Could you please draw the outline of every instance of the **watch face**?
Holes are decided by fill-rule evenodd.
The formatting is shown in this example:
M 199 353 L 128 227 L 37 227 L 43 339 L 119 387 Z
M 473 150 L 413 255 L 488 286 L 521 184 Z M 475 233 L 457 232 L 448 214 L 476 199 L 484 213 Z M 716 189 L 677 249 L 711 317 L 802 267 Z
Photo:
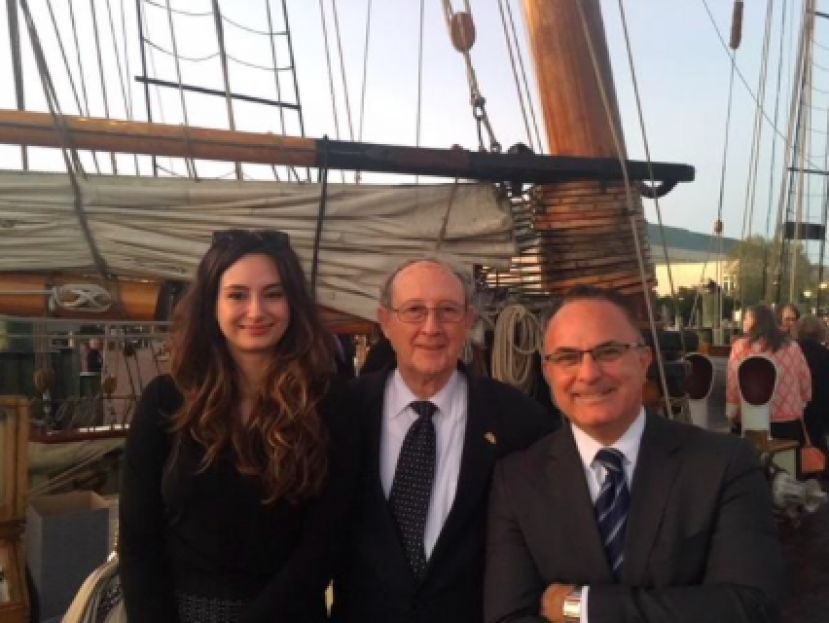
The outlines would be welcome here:
M 563 614 L 566 621 L 576 622 L 580 621 L 581 607 L 581 591 L 572 591 L 565 599 L 563 603 Z

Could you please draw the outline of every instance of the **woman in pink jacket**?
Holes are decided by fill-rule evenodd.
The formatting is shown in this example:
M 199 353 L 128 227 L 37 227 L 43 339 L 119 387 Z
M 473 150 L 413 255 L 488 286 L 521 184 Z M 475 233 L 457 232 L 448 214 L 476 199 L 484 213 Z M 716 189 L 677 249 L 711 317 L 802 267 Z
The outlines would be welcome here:
M 743 360 L 753 354 L 761 354 L 773 360 L 777 367 L 778 375 L 777 387 L 771 403 L 770 432 L 773 438 L 791 439 L 803 443 L 802 420 L 804 408 L 811 398 L 812 392 L 810 370 L 799 345 L 778 327 L 774 314 L 767 305 L 757 305 L 747 311 L 743 322 L 744 336 L 733 342 L 728 364 L 727 377 L 726 409 L 730 419 L 739 419 L 740 392 L 738 388 L 737 369 Z

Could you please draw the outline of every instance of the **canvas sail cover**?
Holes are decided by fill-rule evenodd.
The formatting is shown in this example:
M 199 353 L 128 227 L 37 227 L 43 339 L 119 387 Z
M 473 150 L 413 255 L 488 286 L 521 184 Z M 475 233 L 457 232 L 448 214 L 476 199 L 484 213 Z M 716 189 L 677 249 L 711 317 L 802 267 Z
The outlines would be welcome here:
M 366 319 L 374 319 L 378 289 L 388 271 L 403 259 L 426 254 L 446 257 L 469 271 L 475 263 L 506 269 L 515 251 L 511 210 L 491 185 L 459 184 L 395 186 L 328 184 L 318 263 L 317 294 L 319 304 Z M 169 178 L 91 176 L 78 180 L 82 206 L 91 234 L 111 274 L 148 279 L 188 280 L 210 242 L 212 231 L 230 228 L 270 228 L 286 231 L 310 276 L 321 194 L 320 185 L 279 182 L 237 181 L 198 181 Z M 56 173 L 0 172 L 0 271 L 94 271 L 90 248 L 80 226 L 73 188 L 67 175 Z

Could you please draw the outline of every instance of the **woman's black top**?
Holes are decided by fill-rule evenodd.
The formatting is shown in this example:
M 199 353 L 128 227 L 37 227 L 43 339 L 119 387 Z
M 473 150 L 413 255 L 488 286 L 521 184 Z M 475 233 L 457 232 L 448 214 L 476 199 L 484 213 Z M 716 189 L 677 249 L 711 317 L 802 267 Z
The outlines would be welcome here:
M 169 431 L 171 415 L 180 407 L 182 399 L 169 375 L 152 380 L 143 393 L 127 439 L 120 507 L 120 573 L 130 622 L 177 623 L 176 593 L 245 602 L 240 621 L 325 621 L 324 592 L 341 551 L 357 470 L 357 439 L 342 388 L 331 389 L 319 409 L 329 431 L 328 477 L 320 496 L 294 504 L 282 500 L 266 506 L 259 480 L 238 473 L 230 450 L 203 472 L 198 470 L 204 451 L 201 445 L 185 435 L 177 451 L 172 451 L 172 437 Z

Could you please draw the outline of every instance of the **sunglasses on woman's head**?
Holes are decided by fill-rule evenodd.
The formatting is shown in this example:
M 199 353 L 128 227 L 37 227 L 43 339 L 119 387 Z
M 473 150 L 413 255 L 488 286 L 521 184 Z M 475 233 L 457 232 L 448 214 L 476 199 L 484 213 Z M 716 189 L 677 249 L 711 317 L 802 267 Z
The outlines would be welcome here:
M 253 240 L 270 244 L 276 246 L 289 246 L 290 242 L 290 238 L 288 234 L 282 231 L 265 229 L 252 230 L 242 229 L 226 229 L 212 232 L 212 244 L 228 244 L 240 241 L 249 240 Z

